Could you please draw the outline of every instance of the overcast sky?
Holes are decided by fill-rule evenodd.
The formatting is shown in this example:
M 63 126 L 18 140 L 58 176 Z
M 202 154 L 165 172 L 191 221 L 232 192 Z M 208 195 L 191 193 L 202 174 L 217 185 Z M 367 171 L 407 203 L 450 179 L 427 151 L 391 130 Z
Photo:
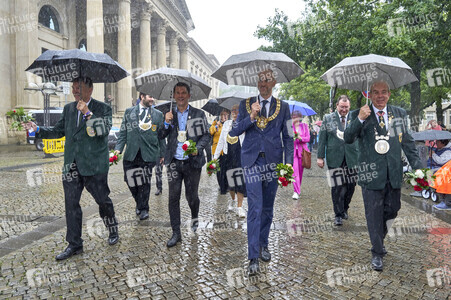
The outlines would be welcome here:
M 255 50 L 263 44 L 269 44 L 264 40 L 260 40 L 253 36 L 256 30 L 258 25 L 265 26 L 268 22 L 268 18 L 274 16 L 276 8 L 284 12 L 291 20 L 295 20 L 299 18 L 304 7 L 304 2 L 300 0 L 206 0 L 186 0 L 195 28 L 193 31 L 189 32 L 189 36 L 193 37 L 207 54 L 214 54 L 221 64 L 231 55 Z

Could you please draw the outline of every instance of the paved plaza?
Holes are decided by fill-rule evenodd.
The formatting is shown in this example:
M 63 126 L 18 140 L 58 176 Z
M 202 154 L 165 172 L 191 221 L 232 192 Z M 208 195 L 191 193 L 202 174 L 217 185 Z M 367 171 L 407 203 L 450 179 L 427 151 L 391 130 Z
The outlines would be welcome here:
M 260 262 L 262 273 L 249 279 L 246 273 L 248 263 L 247 252 L 246 222 L 227 210 L 228 195 L 219 195 L 215 177 L 209 177 L 203 171 L 200 186 L 200 227 L 195 235 L 190 228 L 190 212 L 183 194 L 182 199 L 182 243 L 168 250 L 166 243 L 171 235 L 168 210 L 168 181 L 164 181 L 162 196 L 154 196 L 155 182 L 153 178 L 148 221 L 140 221 L 135 215 L 135 204 L 123 179 L 122 163 L 109 169 L 109 184 L 119 224 L 120 243 L 108 246 L 106 231 L 100 219 L 95 201 L 85 190 L 82 196 L 84 253 L 61 262 L 55 261 L 55 256 L 66 248 L 65 235 L 64 200 L 60 171 L 63 157 L 43 159 L 43 154 L 28 146 L 1 148 L 0 173 L 0 299 L 78 298 L 89 299 L 449 299 L 451 291 L 450 278 L 451 238 L 450 211 L 431 211 L 431 201 L 408 196 L 411 190 L 403 189 L 402 206 L 399 216 L 386 240 L 387 255 L 384 260 L 384 271 L 380 273 L 370 270 L 371 253 L 360 188 L 356 189 L 349 212 L 350 217 L 342 227 L 333 227 L 333 209 L 325 171 L 315 166 L 310 170 L 305 170 L 300 200 L 291 200 L 292 187 L 279 189 L 276 199 L 273 227 L 270 236 L 272 259 L 269 263 Z M 311 161 L 317 161 L 315 152 Z

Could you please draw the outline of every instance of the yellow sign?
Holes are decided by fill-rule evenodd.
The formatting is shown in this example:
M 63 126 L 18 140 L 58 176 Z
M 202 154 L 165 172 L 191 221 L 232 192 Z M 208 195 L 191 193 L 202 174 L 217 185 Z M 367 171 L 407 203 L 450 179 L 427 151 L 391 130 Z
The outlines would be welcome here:
M 58 139 L 43 139 L 44 146 L 43 150 L 44 152 L 49 154 L 54 153 L 64 152 L 65 141 L 65 137 Z

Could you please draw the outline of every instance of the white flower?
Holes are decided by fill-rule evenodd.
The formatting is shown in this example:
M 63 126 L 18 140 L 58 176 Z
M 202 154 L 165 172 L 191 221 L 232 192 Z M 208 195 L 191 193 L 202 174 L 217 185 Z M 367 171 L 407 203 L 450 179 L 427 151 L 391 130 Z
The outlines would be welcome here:
M 278 184 L 282 185 L 282 183 L 279 179 L 278 182 Z
M 211 166 L 212 164 L 213 168 L 216 168 L 216 164 L 212 163 Z
M 410 182 L 411 185 L 414 186 L 416 185 L 416 183 L 415 179 L 411 179 Z
M 114 155 L 114 153 L 110 152 L 109 155 L 109 156 L 111 159 Z
M 183 144 L 185 144 L 189 147 L 190 146 L 190 142 L 188 141 L 187 141 Z
M 287 174 L 287 171 L 283 169 L 279 171 L 281 172 L 280 173 L 281 177 L 282 177 Z
M 415 176 L 418 178 L 422 179 L 424 176 L 424 172 L 423 174 L 422 170 L 419 169 L 415 171 Z

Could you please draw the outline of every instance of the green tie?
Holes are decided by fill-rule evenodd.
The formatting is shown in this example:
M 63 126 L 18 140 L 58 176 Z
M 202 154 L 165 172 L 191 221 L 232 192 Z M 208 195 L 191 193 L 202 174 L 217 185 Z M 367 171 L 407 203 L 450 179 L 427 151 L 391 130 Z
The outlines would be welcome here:
M 77 125 L 78 124 L 77 126 L 81 126 L 82 121 L 83 117 L 82 111 L 81 113 L 79 110 L 78 114 L 79 113 L 78 121 Z

